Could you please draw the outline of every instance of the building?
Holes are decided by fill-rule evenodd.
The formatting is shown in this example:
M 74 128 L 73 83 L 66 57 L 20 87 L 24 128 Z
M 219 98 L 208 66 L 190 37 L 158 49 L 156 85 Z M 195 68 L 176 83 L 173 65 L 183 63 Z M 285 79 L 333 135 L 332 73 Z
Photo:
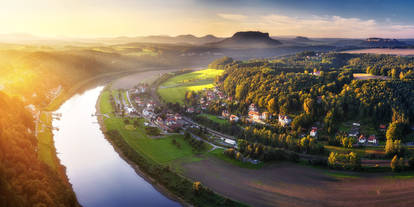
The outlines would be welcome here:
M 291 120 L 288 116 L 284 115 L 279 115 L 278 119 L 279 123 L 283 126 L 286 126 L 290 124 Z
M 230 112 L 229 114 L 228 110 L 223 110 L 222 112 L 222 116 L 227 118 L 228 117 L 230 116 Z
M 263 120 L 267 120 L 271 118 L 270 113 L 268 112 L 262 112 L 261 119 Z
M 360 127 L 360 123 L 353 122 L 355 123 L 351 124 L 355 127 Z
M 321 71 L 318 70 L 318 71 L 313 72 L 312 75 L 319 76 L 321 75 Z
M 196 110 L 192 107 L 188 107 L 190 108 L 187 108 L 186 112 L 187 110 L 187 113 L 194 113 L 195 111 Z
M 176 113 L 174 117 L 176 120 L 181 120 L 182 118 L 182 116 L 180 114 Z
M 363 144 L 367 143 L 365 142 L 367 141 L 365 136 L 363 135 L 361 135 L 358 139 L 358 143 Z
M 224 142 L 233 146 L 235 146 L 236 145 L 236 141 L 234 140 L 228 139 L 226 138 L 225 137 Z
M 260 120 L 261 117 L 259 112 L 255 111 L 251 111 L 253 110 L 249 111 L 248 115 L 250 119 L 255 120 Z
M 368 143 L 373 144 L 377 144 L 377 140 L 375 135 L 370 135 L 368 139 Z
M 229 120 L 232 121 L 236 122 L 239 121 L 239 117 L 235 115 L 230 115 Z
M 318 131 L 317 127 L 312 127 L 311 131 L 310 132 L 310 136 L 312 137 L 316 137 L 317 135 L 317 129 Z
M 258 111 L 254 103 L 252 103 L 249 107 L 249 111 L 256 111 L 257 112 Z

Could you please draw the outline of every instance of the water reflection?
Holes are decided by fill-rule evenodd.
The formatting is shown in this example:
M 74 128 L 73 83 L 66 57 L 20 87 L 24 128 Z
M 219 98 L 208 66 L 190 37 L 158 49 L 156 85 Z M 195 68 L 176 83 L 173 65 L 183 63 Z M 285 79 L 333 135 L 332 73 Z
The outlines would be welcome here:
M 90 115 L 95 113 L 95 107 L 96 101 L 103 87 L 97 87 L 82 94 L 74 96 L 64 104 L 61 107 L 57 112 L 62 114 L 61 120 L 54 120 L 53 125 L 59 128 L 59 131 L 54 131 L 55 145 L 60 159 L 62 163 L 67 169 L 67 174 L 80 203 L 85 207 L 139 206 L 180 206 L 179 204 L 165 197 L 157 191 L 134 171 L 114 150 L 110 143 L 104 138 L 96 118 Z

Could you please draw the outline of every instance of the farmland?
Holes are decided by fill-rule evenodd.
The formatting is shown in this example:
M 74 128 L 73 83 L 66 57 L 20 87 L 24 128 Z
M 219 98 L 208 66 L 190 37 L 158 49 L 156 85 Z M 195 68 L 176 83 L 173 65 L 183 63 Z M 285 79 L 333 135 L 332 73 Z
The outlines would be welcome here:
M 185 175 L 193 179 L 198 180 L 211 189 L 231 198 L 247 203 L 253 206 L 364 206 L 412 206 L 414 202 L 409 199 L 413 192 L 414 182 L 412 178 L 412 173 L 407 173 L 402 176 L 398 174 L 372 174 L 329 170 L 289 163 L 275 163 L 267 165 L 259 169 L 252 169 L 236 167 L 223 161 L 216 159 L 206 159 L 201 161 L 184 164 L 184 171 Z
M 225 71 L 214 69 L 206 69 L 197 71 L 180 75 L 174 77 L 161 84 L 158 90 L 159 95 L 167 102 L 177 103 L 184 104 L 185 93 L 188 91 L 200 91 L 206 88 L 212 88 L 213 86 L 214 78 L 219 75 L 220 75 Z
M 360 54 L 360 53 L 377 54 L 397 55 L 402 56 L 413 56 L 414 54 L 414 49 L 394 49 L 378 48 L 374 48 L 372 49 L 361 49 L 357 50 L 343 51 L 343 53 Z

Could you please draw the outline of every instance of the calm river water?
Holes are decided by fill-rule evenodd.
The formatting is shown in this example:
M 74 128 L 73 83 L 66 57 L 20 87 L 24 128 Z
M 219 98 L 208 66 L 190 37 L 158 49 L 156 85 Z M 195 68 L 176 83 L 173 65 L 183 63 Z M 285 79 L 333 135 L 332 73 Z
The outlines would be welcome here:
M 57 112 L 62 114 L 61 120 L 53 120 L 53 126 L 60 129 L 54 132 L 54 140 L 58 155 L 62 163 L 67 169 L 67 174 L 79 201 L 85 207 L 117 207 L 140 206 L 144 207 L 161 206 L 181 206 L 180 204 L 165 197 L 135 172 L 133 168 L 119 156 L 112 146 L 104 137 L 97 122 L 97 118 L 90 115 L 96 113 L 95 105 L 99 95 L 104 87 L 98 87 L 89 90 L 80 95 L 76 95 L 63 104 Z

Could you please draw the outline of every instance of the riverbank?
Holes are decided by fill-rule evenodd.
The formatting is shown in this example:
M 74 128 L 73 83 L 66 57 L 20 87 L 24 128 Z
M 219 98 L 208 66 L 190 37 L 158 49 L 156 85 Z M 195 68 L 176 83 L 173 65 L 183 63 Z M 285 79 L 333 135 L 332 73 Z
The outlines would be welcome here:
M 139 165 L 129 159 L 128 158 L 122 150 L 118 147 L 117 146 L 112 139 L 108 138 L 107 131 L 106 127 L 103 120 L 105 116 L 98 116 L 97 119 L 100 126 L 100 128 L 104 135 L 106 140 L 111 143 L 111 144 L 116 152 L 120 155 L 120 157 L 124 160 L 134 169 L 136 173 L 146 181 L 150 183 L 154 188 L 165 196 L 170 199 L 178 202 L 183 206 L 191 206 L 191 205 L 181 198 L 172 193 L 162 185 L 142 170 Z M 97 112 L 101 113 L 101 108 L 100 106 L 102 94 L 101 92 L 95 106 Z
M 86 79 L 76 84 L 69 89 L 66 90 L 62 89 L 58 95 L 45 107 L 39 111 L 39 119 L 36 124 L 37 145 L 37 151 L 39 159 L 45 163 L 56 172 L 60 179 L 62 179 L 68 188 L 73 192 L 73 187 L 69 180 L 67 175 L 66 168 L 61 162 L 57 155 L 57 151 L 55 146 L 53 130 L 53 119 L 52 115 L 53 111 L 57 110 L 60 106 L 73 96 L 86 90 L 97 85 L 125 76 L 129 74 L 138 73 L 142 71 L 123 71 L 121 72 L 108 73 L 95 76 L 91 78 Z M 81 206 L 79 202 L 77 206 Z
M 180 172 L 180 168 L 177 163 L 185 160 L 189 162 L 198 161 L 197 156 L 197 152 L 191 150 L 192 147 L 187 143 L 182 136 L 166 136 L 162 138 L 156 139 L 151 138 L 146 135 L 143 125 L 143 120 L 139 118 L 123 118 L 114 114 L 114 107 L 110 102 L 110 96 L 113 92 L 103 90 L 99 99 L 99 114 L 106 114 L 107 116 L 100 118 L 100 124 L 104 126 L 105 136 L 111 142 L 118 152 L 122 151 L 123 158 L 139 166 L 140 173 L 144 173 L 152 182 L 161 185 L 166 190 L 185 202 L 186 205 L 203 206 L 245 206 L 245 205 L 221 196 L 200 184 L 185 177 Z M 130 123 L 134 123 L 138 121 L 140 123 L 138 127 L 131 131 L 125 127 Z M 180 144 L 180 148 L 174 144 L 174 140 Z M 195 190 L 194 185 L 199 186 Z

